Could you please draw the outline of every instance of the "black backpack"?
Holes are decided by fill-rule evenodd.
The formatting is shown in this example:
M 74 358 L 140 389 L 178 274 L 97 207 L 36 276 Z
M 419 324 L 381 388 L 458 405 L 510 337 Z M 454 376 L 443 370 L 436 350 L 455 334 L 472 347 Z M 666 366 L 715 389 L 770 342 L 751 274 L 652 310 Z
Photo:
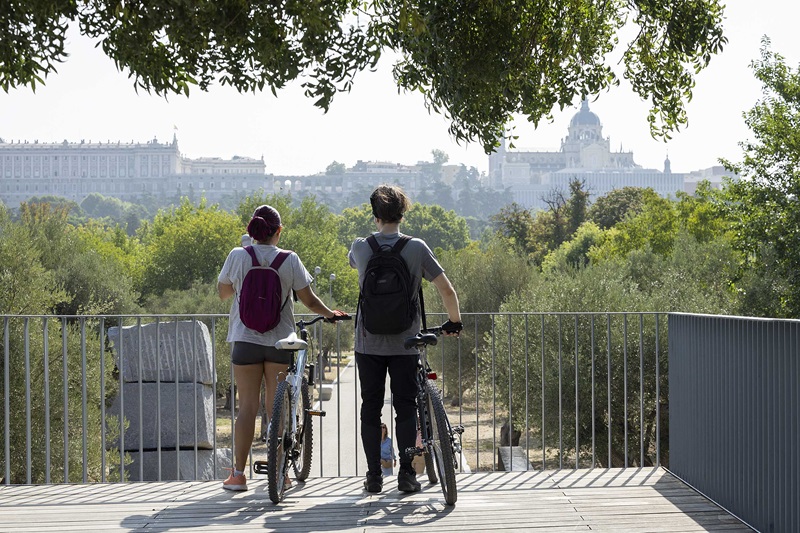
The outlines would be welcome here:
M 373 234 L 366 239 L 372 249 L 373 253 L 367 264 L 359 298 L 358 311 L 357 315 L 363 320 L 364 327 L 368 333 L 382 335 L 402 333 L 410 328 L 417 314 L 417 301 L 419 301 L 424 322 L 424 305 L 421 286 L 417 297 L 412 292 L 412 277 L 405 261 L 401 256 L 401 251 L 412 238 L 408 236 L 401 236 L 394 246 L 380 245 Z

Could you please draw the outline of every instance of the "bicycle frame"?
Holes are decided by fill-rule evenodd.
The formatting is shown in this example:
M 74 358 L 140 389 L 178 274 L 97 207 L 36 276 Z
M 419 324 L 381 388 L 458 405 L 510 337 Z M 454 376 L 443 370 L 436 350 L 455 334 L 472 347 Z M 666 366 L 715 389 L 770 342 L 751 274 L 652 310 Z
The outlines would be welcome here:
M 290 409 L 292 425 L 291 426 L 292 435 L 297 435 L 297 429 L 298 411 L 300 408 L 302 391 L 301 387 L 305 374 L 308 359 L 307 354 L 311 347 L 308 341 L 309 335 L 307 327 L 321 319 L 317 318 L 307 323 L 302 320 L 297 323 L 299 330 L 301 340 L 307 343 L 307 347 L 294 351 L 292 358 L 292 363 L 287 371 L 285 381 L 288 382 L 290 389 Z M 308 384 L 312 388 L 314 384 L 313 379 L 313 367 L 309 373 Z M 324 412 L 321 411 L 317 414 L 324 416 Z

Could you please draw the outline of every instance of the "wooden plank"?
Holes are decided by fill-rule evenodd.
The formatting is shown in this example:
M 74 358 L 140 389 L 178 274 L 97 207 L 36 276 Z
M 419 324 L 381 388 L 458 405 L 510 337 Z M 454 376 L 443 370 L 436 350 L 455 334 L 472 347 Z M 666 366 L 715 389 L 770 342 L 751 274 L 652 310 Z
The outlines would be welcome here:
M 363 493 L 361 478 L 313 478 L 292 488 L 279 506 L 268 500 L 266 482 L 262 479 L 250 480 L 248 492 L 233 493 L 222 490 L 218 481 L 0 487 L 0 528 L 3 532 L 186 531 L 210 531 L 251 530 L 295 533 L 313 531 L 392 531 L 414 527 L 435 533 L 478 530 L 511 533 L 519 531 L 641 531 L 664 532 L 716 530 L 748 531 L 747 527 L 661 469 L 595 470 L 573 471 L 458 474 L 459 499 L 455 507 L 445 507 L 440 487 L 423 481 L 423 491 L 409 495 L 398 492 L 391 477 L 380 495 Z

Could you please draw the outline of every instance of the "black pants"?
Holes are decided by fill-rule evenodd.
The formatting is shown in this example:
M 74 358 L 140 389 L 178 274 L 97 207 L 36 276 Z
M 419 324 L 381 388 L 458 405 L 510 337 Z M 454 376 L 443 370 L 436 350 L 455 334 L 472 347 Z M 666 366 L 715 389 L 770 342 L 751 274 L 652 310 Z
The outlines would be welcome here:
M 407 448 L 415 446 L 417 429 L 416 404 L 417 387 L 416 380 L 418 355 L 404 355 L 384 356 L 356 353 L 356 362 L 358 368 L 362 402 L 360 414 L 361 426 L 361 436 L 367 462 L 368 474 L 380 474 L 381 414 L 384 402 L 386 374 L 388 370 L 395 413 L 396 441 L 399 453 L 400 470 L 411 469 L 412 457 L 406 453 Z

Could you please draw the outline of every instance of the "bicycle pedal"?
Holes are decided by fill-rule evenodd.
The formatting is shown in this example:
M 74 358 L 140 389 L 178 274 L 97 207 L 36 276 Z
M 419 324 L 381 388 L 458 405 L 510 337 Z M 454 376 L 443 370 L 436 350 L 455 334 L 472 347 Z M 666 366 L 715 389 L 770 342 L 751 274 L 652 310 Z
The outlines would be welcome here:
M 425 450 L 424 448 L 410 447 L 409 446 L 406 450 L 406 455 L 414 455 L 414 456 L 423 454 Z
M 317 416 L 322 417 L 326 416 L 326 412 L 321 410 L 316 410 L 308 409 L 307 408 L 306 413 L 311 416 Z
M 268 465 L 266 461 L 255 461 L 253 464 L 253 469 L 256 473 L 261 474 L 267 474 L 268 472 Z
M 452 431 L 455 433 L 460 435 L 464 433 L 464 429 L 463 425 L 457 425 L 452 427 Z

